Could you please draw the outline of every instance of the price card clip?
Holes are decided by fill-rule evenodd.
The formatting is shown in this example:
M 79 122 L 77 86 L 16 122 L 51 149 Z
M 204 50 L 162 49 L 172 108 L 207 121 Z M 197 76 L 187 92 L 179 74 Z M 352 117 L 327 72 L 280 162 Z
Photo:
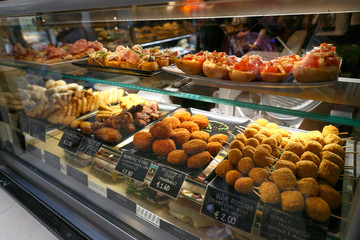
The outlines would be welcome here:
M 124 152 L 122 152 L 120 156 L 119 160 L 115 168 L 118 171 L 124 175 L 130 177 L 139 181 L 144 182 L 144 181 L 149 170 L 151 165 L 151 161 L 148 159 L 138 156 Z
M 58 146 L 73 153 L 76 153 L 81 143 L 83 138 L 82 134 L 71 130 L 65 130 L 59 142 Z

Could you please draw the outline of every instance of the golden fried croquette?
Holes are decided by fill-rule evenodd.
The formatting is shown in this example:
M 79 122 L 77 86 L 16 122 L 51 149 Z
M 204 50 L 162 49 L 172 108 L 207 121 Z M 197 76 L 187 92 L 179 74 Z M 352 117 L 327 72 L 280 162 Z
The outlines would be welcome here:
M 187 129 L 183 128 L 175 128 L 177 129 L 173 129 L 170 135 L 170 138 L 174 140 L 175 144 L 178 146 L 180 146 L 186 142 L 190 139 L 190 133 Z
M 263 144 L 268 144 L 272 149 L 272 150 L 276 149 L 278 144 L 277 145 L 277 141 L 276 139 L 272 137 L 269 137 L 262 142 L 260 143 Z
M 191 133 L 190 138 L 193 139 L 200 139 L 204 141 L 207 141 L 209 139 L 210 135 L 208 132 L 202 131 L 195 131 Z
M 277 170 L 275 170 L 271 173 L 270 178 L 280 189 L 281 190 L 285 191 L 286 190 L 290 190 L 295 188 L 296 186 L 296 178 L 292 171 L 290 169 L 286 168 L 281 168 Z
M 311 178 L 304 178 L 297 181 L 296 189 L 302 193 L 304 197 L 310 197 L 317 196 L 319 192 L 319 186 L 315 179 Z
M 330 133 L 331 134 L 339 135 L 339 131 L 338 128 L 332 125 L 326 125 L 328 126 L 324 126 L 322 132 L 323 137 L 327 137 Z
M 275 139 L 277 141 L 277 145 L 275 146 L 280 146 L 282 142 L 282 135 L 279 133 L 275 133 L 270 136 Z
M 248 194 L 253 191 L 254 182 L 251 178 L 247 177 L 243 177 L 238 179 L 237 179 L 234 185 L 235 190 L 239 193 L 242 194 Z
M 345 152 L 343 148 L 339 145 L 335 143 L 332 143 L 328 144 L 323 147 L 323 151 L 328 151 L 332 152 L 336 154 L 342 158 L 346 157 L 345 156 Z
M 320 153 L 320 155 L 321 159 L 325 159 L 330 161 L 334 163 L 338 166 L 339 166 L 339 167 L 341 171 L 344 169 L 344 161 L 341 157 L 334 153 L 329 151 L 324 151 Z
M 309 151 L 317 155 L 319 155 L 321 152 L 323 147 L 319 142 L 315 141 L 306 141 L 304 148 L 305 151 Z
M 155 155 L 166 157 L 172 151 L 176 150 L 176 146 L 174 141 L 171 139 L 157 139 L 153 142 L 152 147 L 152 149 Z
M 238 134 L 236 135 L 234 140 L 238 140 L 244 143 L 244 145 L 247 139 L 245 135 L 243 134 Z
M 335 185 L 339 178 L 340 172 L 340 168 L 334 163 L 325 159 L 322 159 L 322 160 L 319 167 L 319 177 L 328 181 L 331 185 Z
M 197 125 L 198 123 L 199 128 L 202 129 L 207 127 L 209 123 L 209 121 L 208 119 L 205 115 L 201 114 L 195 114 L 190 117 L 190 121 L 192 121 L 196 123 Z
M 244 143 L 238 140 L 233 140 L 235 141 L 231 142 L 230 147 L 230 149 L 236 148 L 240 150 L 242 150 L 242 149 L 245 145 Z
M 181 122 L 188 121 L 190 120 L 191 116 L 190 112 L 186 111 L 178 111 L 174 113 L 173 116 L 174 117 L 178 118 Z
M 222 161 L 216 166 L 215 173 L 220 177 L 226 178 L 225 177 L 227 172 L 231 170 L 233 170 L 233 166 L 231 162 L 228 160 L 224 160 Z
M 319 197 L 320 197 L 326 201 L 331 209 L 335 209 L 339 207 L 340 206 L 342 202 L 342 198 L 341 194 L 332 187 L 329 185 L 325 185 L 321 184 L 323 185 L 319 185 Z
M 245 143 L 245 145 L 247 145 L 251 146 L 255 148 L 260 145 L 260 142 L 255 138 L 248 138 Z
M 242 152 L 239 149 L 235 148 L 233 149 L 231 149 L 228 154 L 227 159 L 234 165 L 236 165 L 238 162 L 243 156 Z
M 322 145 L 324 145 L 324 138 L 321 132 L 317 130 L 313 130 L 315 131 L 311 131 L 307 132 L 307 139 L 305 140 L 312 141 L 316 141 L 320 143 Z
M 306 132 L 296 132 L 292 134 L 291 137 L 292 138 L 302 139 L 306 141 L 307 140 L 307 136 L 308 136 Z
M 298 161 L 296 164 L 297 177 L 301 179 L 310 177 L 315 179 L 316 181 L 318 177 L 318 168 L 314 162 L 307 160 L 300 160 L 302 161 Z
M 266 119 L 262 118 L 259 119 L 258 120 L 257 118 L 256 123 L 263 127 L 265 127 L 268 123 L 268 121 Z
M 272 165 L 274 163 L 274 159 L 272 158 L 270 153 L 269 153 L 267 149 L 263 148 L 257 148 L 259 149 L 255 149 L 254 153 L 252 158 L 254 162 L 257 167 L 264 167 Z
M 254 162 L 251 158 L 247 157 L 244 157 L 240 159 L 237 164 L 237 168 L 242 174 L 247 175 L 250 171 L 252 169 L 255 167 L 255 163 Z
M 259 131 L 264 127 L 256 123 L 251 123 L 246 127 L 249 128 L 253 128 Z
M 209 152 L 212 156 L 215 156 L 220 152 L 222 148 L 222 144 L 218 142 L 209 142 L 211 143 L 207 143 L 207 148 Z
M 244 157 L 248 157 L 253 158 L 253 155 L 255 151 L 255 148 L 251 146 L 245 146 L 242 150 L 242 152 Z
M 149 131 L 155 140 L 156 139 L 162 139 L 169 138 L 171 134 L 172 130 L 171 124 L 163 122 L 158 122 L 156 123 L 150 127 Z
M 279 133 L 284 137 L 290 137 L 291 136 L 291 132 L 289 130 L 282 128 L 281 128 L 276 131 Z
M 210 162 L 211 158 L 211 156 L 209 152 L 207 151 L 203 151 L 203 152 L 190 156 L 187 160 L 187 164 L 188 168 L 200 168 L 205 166 Z
M 223 145 L 225 145 L 229 140 L 228 136 L 224 134 L 215 134 L 211 136 L 210 137 L 208 140 L 208 142 L 219 142 Z
M 278 158 L 280 156 L 281 152 L 281 150 L 277 148 L 273 149 L 273 151 L 271 152 L 271 156 L 272 155 L 276 158 Z
M 239 171 L 235 170 L 231 170 L 227 172 L 225 177 L 226 181 L 227 184 L 231 186 L 234 186 L 235 182 L 240 178 L 242 177 L 242 175 Z
M 152 144 L 154 139 L 153 138 L 151 134 L 152 133 L 146 132 L 138 132 L 134 134 L 133 141 L 134 146 L 141 151 L 151 151 L 152 149 Z
M 81 133 L 85 135 L 90 135 L 94 133 L 94 131 L 91 127 L 92 123 L 87 121 L 83 121 L 82 123 L 81 121 L 80 127 Z
M 272 204 L 276 204 L 280 203 L 280 191 L 277 185 L 271 182 L 263 182 L 259 187 L 260 200 L 265 203 Z
M 282 168 L 287 168 L 291 170 L 294 174 L 295 176 L 296 174 L 296 166 L 293 162 L 285 160 L 278 160 L 275 165 L 274 168 L 276 170 Z
M 169 116 L 165 117 L 162 121 L 162 122 L 170 124 L 172 127 L 172 129 L 178 128 L 181 123 L 181 121 L 177 118 L 172 116 Z
M 189 156 L 187 155 L 185 151 L 181 150 L 173 150 L 175 151 L 171 151 L 167 156 L 167 161 L 172 164 L 177 165 L 182 165 L 186 163 Z
M 303 144 L 299 142 L 291 141 L 285 146 L 285 151 L 289 151 L 293 152 L 300 157 L 305 151 L 305 148 Z
M 267 128 L 263 128 L 257 133 L 262 134 L 268 137 L 269 137 L 273 134 L 272 130 L 271 130 Z
M 266 144 L 261 144 L 254 149 L 256 150 L 260 148 L 264 148 L 265 149 L 270 153 L 272 153 L 272 149 L 270 145 Z
M 335 143 L 341 146 L 343 145 L 343 141 L 342 138 L 337 135 L 333 134 L 328 134 L 324 139 L 324 144 L 326 145 L 331 143 Z
M 256 168 L 252 168 L 248 174 L 249 177 L 253 179 L 256 185 L 260 185 L 261 184 L 267 180 L 269 176 L 269 172 L 266 169 L 262 168 L 254 167 Z
M 320 164 L 320 158 L 315 154 L 309 151 L 304 152 L 301 156 L 300 159 L 301 160 L 308 160 L 314 162 L 318 167 Z
M 281 193 L 281 202 L 282 210 L 290 212 L 295 212 L 302 211 L 304 207 L 304 199 L 302 194 L 298 191 L 285 191 Z
M 244 130 L 243 134 L 244 134 L 246 138 L 251 138 L 255 135 L 258 134 L 259 131 L 256 129 L 252 128 L 248 128 Z
M 71 123 L 76 120 L 76 117 L 74 116 L 66 116 L 65 118 L 64 116 L 63 122 L 64 126 L 69 127 L 70 127 Z
M 299 161 L 300 161 L 300 160 L 299 156 L 294 153 L 290 151 L 285 151 L 281 154 L 280 159 L 281 160 L 287 160 L 292 162 L 295 163 Z
M 265 125 L 265 128 L 271 129 L 272 131 L 272 129 L 276 130 L 280 128 L 279 127 L 276 123 L 269 123 Z
M 184 128 L 188 130 L 191 133 L 195 131 L 199 131 L 200 129 L 198 125 L 194 122 L 190 121 L 186 121 L 182 122 L 179 126 L 180 128 Z
M 122 137 L 118 130 L 112 128 L 106 127 L 102 127 L 104 128 L 99 128 L 99 129 L 95 131 L 94 136 L 97 139 L 105 142 L 110 144 L 114 144 L 120 141 Z
M 205 141 L 198 139 L 194 139 L 187 142 L 182 145 L 182 149 L 189 155 L 194 155 L 196 154 L 204 151 L 207 150 L 207 144 Z
M 326 201 L 325 201 L 320 197 L 308 197 L 305 199 L 305 203 L 306 213 L 308 216 L 308 217 L 312 219 L 320 222 L 324 222 L 327 221 L 330 216 L 330 210 L 329 206 Z
M 258 140 L 260 144 L 261 142 L 262 144 L 262 140 L 263 141 L 268 138 L 268 137 L 262 134 L 258 133 L 259 134 L 256 134 L 252 137 Z

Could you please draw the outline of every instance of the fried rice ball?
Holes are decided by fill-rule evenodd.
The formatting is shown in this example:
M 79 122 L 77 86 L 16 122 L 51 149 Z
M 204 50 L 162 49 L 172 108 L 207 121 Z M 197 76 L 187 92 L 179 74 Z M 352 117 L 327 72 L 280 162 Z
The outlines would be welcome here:
M 277 148 L 273 149 L 273 151 L 271 152 L 271 156 L 272 155 L 276 158 L 278 158 L 280 156 L 281 152 L 281 150 Z
M 191 117 L 191 113 L 187 111 L 178 111 L 174 113 L 173 116 L 174 117 L 178 118 L 181 122 L 188 121 L 189 121 Z
M 243 156 L 242 152 L 239 149 L 235 148 L 236 149 L 231 149 L 228 154 L 227 159 L 234 165 L 236 165 Z
M 246 138 L 251 138 L 255 135 L 258 134 L 259 131 L 256 129 L 252 128 L 248 128 L 244 130 L 243 134 L 244 134 Z
M 295 176 L 296 174 L 296 166 L 293 162 L 285 160 L 278 160 L 275 165 L 274 168 L 276 170 L 282 168 L 287 168 L 291 170 L 294 174 Z
M 175 144 L 178 146 L 180 146 L 185 143 L 190 139 L 190 133 L 187 129 L 183 128 L 175 128 L 171 133 L 170 138 L 174 140 Z
M 215 169 L 215 173 L 220 177 L 225 178 L 227 172 L 230 172 L 228 171 L 233 170 L 233 166 L 231 162 L 228 160 L 224 160 L 222 161 L 217 165 Z
M 172 164 L 177 165 L 182 165 L 186 163 L 189 156 L 187 155 L 185 151 L 181 150 L 173 150 L 175 151 L 171 151 L 167 156 L 167 161 Z
M 194 122 L 190 121 L 186 121 L 182 122 L 179 126 L 180 128 L 184 128 L 188 130 L 191 133 L 195 131 L 199 131 L 200 129 L 198 125 Z
M 272 149 L 273 150 L 277 148 L 277 141 L 276 139 L 272 137 L 269 137 L 262 142 L 260 143 L 263 144 L 268 144 Z
M 323 147 L 323 151 L 328 151 L 332 152 L 336 154 L 342 158 L 346 157 L 345 156 L 345 152 L 343 148 L 337 144 L 335 143 L 332 143 L 328 144 Z
M 282 135 L 279 133 L 275 133 L 272 135 L 270 136 L 275 139 L 277 142 L 277 146 L 280 146 L 282 142 Z
M 325 222 L 329 219 L 330 215 L 330 210 L 329 206 L 326 201 L 325 201 L 320 197 L 307 197 L 305 201 L 306 215 L 307 213 L 308 217 L 314 220 L 321 222 Z
M 208 142 L 219 142 L 223 145 L 224 145 L 229 141 L 229 137 L 227 135 L 223 134 L 215 134 L 211 136 L 210 137 L 208 140 Z
M 257 149 L 264 149 L 268 151 L 270 153 L 272 153 L 272 149 L 270 145 L 266 144 L 261 144 L 255 148 L 255 152 Z
M 249 194 L 253 189 L 254 183 L 253 179 L 252 179 L 248 177 L 244 177 L 237 179 L 234 185 L 235 190 L 239 193 L 242 194 Z
M 222 144 L 218 142 L 209 142 L 211 143 L 207 143 L 207 148 L 209 152 L 212 156 L 215 156 L 220 152 L 222 148 Z
M 162 121 L 162 122 L 170 124 L 172 127 L 172 129 L 178 128 L 181 123 L 181 121 L 177 118 L 172 116 L 169 116 L 165 117 Z
M 269 176 L 269 172 L 264 168 L 260 168 L 257 167 L 253 168 L 252 168 L 248 174 L 249 177 L 253 179 L 255 184 L 258 185 L 262 184 L 263 183 L 267 180 Z
M 262 144 L 262 140 L 263 141 L 268 138 L 268 137 L 262 134 L 258 133 L 259 134 L 256 134 L 252 137 L 258 140 L 260 144 L 261 142 Z
M 244 143 L 244 145 L 247 139 L 245 135 L 243 134 L 238 134 L 236 135 L 234 140 L 238 140 Z
M 303 210 L 304 208 L 304 199 L 302 194 L 298 191 L 285 191 L 281 193 L 281 202 L 282 210 L 290 212 L 298 212 Z
M 301 179 L 310 177 L 315 179 L 316 181 L 318 177 L 318 168 L 314 162 L 307 160 L 302 160 L 296 163 L 296 165 L 297 177 Z
M 329 185 L 319 185 L 319 197 L 320 197 L 326 201 L 331 209 L 334 209 L 339 208 L 342 202 L 342 198 L 341 194 L 332 187 Z
M 266 128 L 263 128 L 257 133 L 261 134 L 266 135 L 264 136 L 270 137 L 273 133 L 270 129 Z
M 302 193 L 304 197 L 313 197 L 318 195 L 319 193 L 319 186 L 315 179 L 311 178 L 304 178 L 297 181 L 296 189 Z
M 272 204 L 276 204 L 280 203 L 280 191 L 278 187 L 275 183 L 269 182 L 263 182 L 259 187 L 260 200 L 265 203 Z
M 191 133 L 190 138 L 193 139 L 200 139 L 204 141 L 207 141 L 209 139 L 210 135 L 208 132 L 202 131 L 195 131 Z
M 208 151 L 204 151 L 202 152 L 189 157 L 187 160 L 187 164 L 188 168 L 192 168 L 196 169 L 201 168 L 205 166 L 210 162 L 211 158 L 211 156 L 209 152 Z
M 320 158 L 315 154 L 309 151 L 304 152 L 301 156 L 300 159 L 301 160 L 308 160 L 314 162 L 318 167 L 320 164 Z
M 304 145 L 305 149 L 303 150 L 311 152 L 317 155 L 319 155 L 321 152 L 323 147 L 319 142 L 315 141 L 306 141 L 305 146 Z
M 307 140 L 307 136 L 308 136 L 306 132 L 295 132 L 297 133 L 293 133 L 291 136 L 291 138 L 302 139 L 306 141 Z
M 253 155 L 255 151 L 255 148 L 251 146 L 245 146 L 242 150 L 242 152 L 244 157 L 248 157 L 253 158 Z
M 339 178 L 340 174 L 340 168 L 334 163 L 325 159 L 323 159 L 320 164 L 319 169 L 319 177 L 328 181 L 331 185 L 335 185 Z
M 279 133 L 284 137 L 290 137 L 291 136 L 291 132 L 289 130 L 282 128 L 281 128 L 276 131 Z
M 245 143 L 245 145 L 253 146 L 255 148 L 260 145 L 260 142 L 255 138 L 248 138 Z
M 156 123 L 150 127 L 149 132 L 150 132 L 154 139 L 165 139 L 170 137 L 172 130 L 171 124 L 163 122 L 158 122 Z
M 204 151 L 207 150 L 207 144 L 205 141 L 198 139 L 194 139 L 187 142 L 182 145 L 182 149 L 189 155 L 194 155 L 196 154 Z
M 166 157 L 172 151 L 176 150 L 176 146 L 174 141 L 171 139 L 157 139 L 153 142 L 152 147 L 152 149 L 155 155 Z
M 324 126 L 322 132 L 323 137 L 327 137 L 330 133 L 331 134 L 339 135 L 339 131 L 338 128 L 330 124 L 331 125 Z
M 267 120 L 263 118 L 260 118 L 256 120 L 256 123 L 263 127 L 267 126 L 265 125 L 269 123 L 268 122 Z
M 265 128 L 271 129 L 275 129 L 275 130 L 279 129 L 279 126 L 275 123 L 269 123 L 265 125 Z
M 309 131 L 307 134 L 307 140 L 313 141 L 317 141 L 318 142 L 322 145 L 324 145 L 324 138 L 321 132 L 317 130 L 313 130 L 315 131 Z
M 195 114 L 190 117 L 190 121 L 192 121 L 199 125 L 199 128 L 202 129 L 207 127 L 209 123 L 209 121 L 207 117 L 205 115 L 201 114 Z
M 329 151 L 324 151 L 320 153 L 320 156 L 322 160 L 325 159 L 334 163 L 339 167 L 341 171 L 344 169 L 344 161 L 341 157 L 334 153 Z
M 240 178 L 242 177 L 242 175 L 239 171 L 235 170 L 231 170 L 227 172 L 225 177 L 226 181 L 227 184 L 231 186 L 234 186 L 235 182 Z
M 231 142 L 230 147 L 230 149 L 234 149 L 235 148 L 241 150 L 242 150 L 243 147 L 245 147 L 245 144 L 242 142 L 238 140 L 233 140 L 235 141 Z
M 250 171 L 252 169 L 255 167 L 255 163 L 254 162 L 251 158 L 247 157 L 244 157 L 240 159 L 237 164 L 237 168 L 242 174 L 247 175 Z
M 281 168 L 276 170 L 271 173 L 270 178 L 280 189 L 280 190 L 284 191 L 294 189 L 296 186 L 296 178 L 292 171 L 290 169 L 286 168 Z
M 270 153 L 269 153 L 267 149 L 263 148 L 259 148 L 254 151 L 253 157 L 252 157 L 254 162 L 257 167 L 264 167 L 272 165 L 274 163 L 274 159 L 272 158 Z
M 152 149 L 153 140 L 154 140 L 150 132 L 138 132 L 134 134 L 133 141 L 134 146 L 141 151 L 151 151 Z
M 305 151 L 305 148 L 303 144 L 299 142 L 290 141 L 285 147 L 284 151 L 289 151 L 293 152 L 300 157 Z
M 253 128 L 259 131 L 263 128 L 262 126 L 256 123 L 251 123 L 246 127 L 249 128 Z
M 295 163 L 299 161 L 300 161 L 300 160 L 299 156 L 294 153 L 290 151 L 285 151 L 281 154 L 280 159 L 281 160 L 285 160 L 290 161 L 294 163 Z
M 343 145 L 343 141 L 342 138 L 337 135 L 333 134 L 328 134 L 324 139 L 324 144 L 326 145 L 331 143 L 335 143 L 341 146 Z

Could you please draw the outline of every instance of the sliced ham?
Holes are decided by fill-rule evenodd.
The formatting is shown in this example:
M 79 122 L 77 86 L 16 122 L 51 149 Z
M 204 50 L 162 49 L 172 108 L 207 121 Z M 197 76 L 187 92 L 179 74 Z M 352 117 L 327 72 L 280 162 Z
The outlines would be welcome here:
M 97 41 L 88 41 L 88 45 L 87 46 L 88 48 L 92 48 L 96 51 L 101 51 L 103 48 L 103 44 L 102 44 L 96 40 Z
M 122 57 L 128 62 L 134 64 L 140 61 L 140 57 L 134 52 L 132 50 L 128 49 L 123 55 Z
M 74 43 L 69 45 L 67 49 L 67 52 L 73 55 L 74 55 L 87 51 L 88 47 L 88 41 L 84 39 L 80 39 Z
M 66 56 L 69 54 L 66 51 L 61 48 L 51 48 L 48 53 L 47 58 L 50 59 L 48 58 L 59 57 Z

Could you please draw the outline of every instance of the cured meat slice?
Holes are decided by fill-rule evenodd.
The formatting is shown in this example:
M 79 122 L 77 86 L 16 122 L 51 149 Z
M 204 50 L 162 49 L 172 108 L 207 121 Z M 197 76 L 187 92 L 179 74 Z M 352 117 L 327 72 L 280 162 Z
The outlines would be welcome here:
M 88 43 L 87 40 L 83 39 L 80 39 L 74 43 L 69 45 L 67 49 L 67 52 L 73 55 L 79 54 L 79 53 L 87 51 L 88 47 Z

